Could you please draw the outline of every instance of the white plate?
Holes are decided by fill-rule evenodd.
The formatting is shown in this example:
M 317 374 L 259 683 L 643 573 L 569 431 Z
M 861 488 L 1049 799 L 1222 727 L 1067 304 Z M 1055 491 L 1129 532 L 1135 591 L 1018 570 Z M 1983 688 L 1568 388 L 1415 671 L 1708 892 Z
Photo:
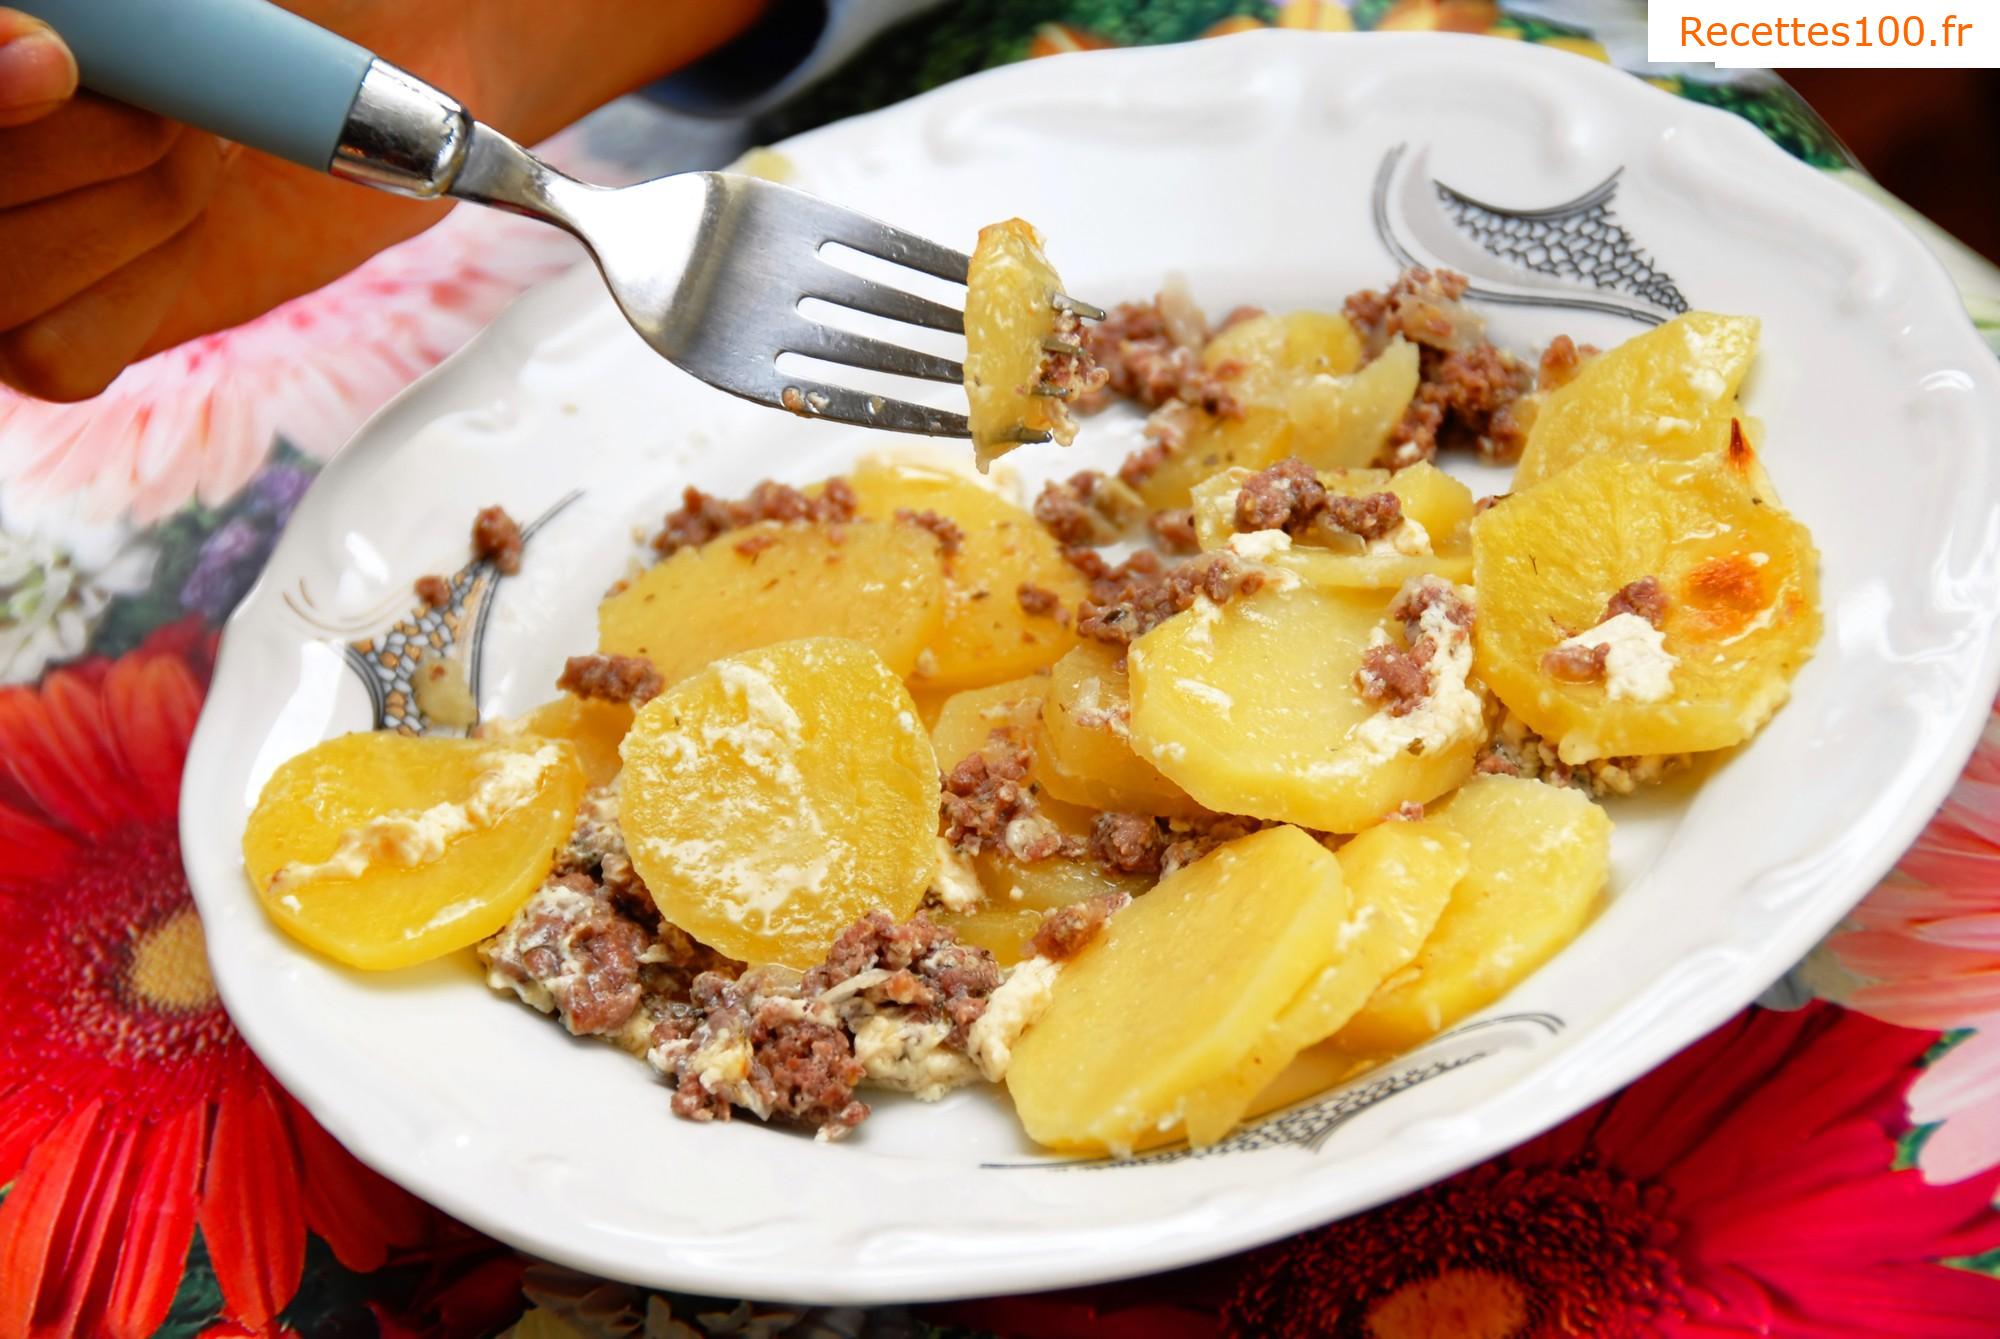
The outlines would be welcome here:
M 1822 545 L 1826 632 L 1787 709 L 1703 784 L 1617 806 L 1611 904 L 1577 942 L 1481 1019 L 1371 1079 L 1246 1130 L 1218 1148 L 1080 1168 L 1043 1163 L 994 1094 L 962 1092 L 933 1107 L 888 1100 L 852 1141 L 830 1147 L 740 1121 L 719 1128 L 675 1121 L 649 1069 L 487 993 L 463 960 L 392 975 L 350 974 L 305 951 L 266 921 L 241 875 L 237 849 L 247 810 L 277 763 L 321 738 L 373 724 L 371 700 L 342 646 L 404 617 L 414 577 L 462 563 L 468 517 L 482 503 L 547 517 L 515 579 L 466 568 L 480 702 L 490 716 L 547 698 L 563 655 L 592 645 L 593 604 L 685 482 L 735 494 L 759 476 L 816 479 L 885 440 L 741 405 L 660 363 L 626 330 L 590 273 L 576 271 L 527 296 L 467 349 L 388 406 L 324 472 L 230 629 L 188 766 L 182 833 L 219 986 L 243 1034 L 280 1079 L 359 1157 L 446 1210 L 533 1253 L 628 1280 L 721 1294 L 869 1303 L 1036 1289 L 1159 1270 L 1277 1238 L 1422 1186 L 1543 1130 L 1647 1070 L 1745 1004 L 1839 918 L 1913 837 L 1962 764 L 1994 693 L 2000 377 L 1936 262 L 1884 212 L 1781 154 L 1747 125 L 1572 56 L 1477 38 L 1271 35 L 1017 65 L 791 143 L 804 186 L 938 238 L 967 245 L 977 225 L 1018 212 L 1040 224 L 1072 291 L 1101 302 L 1146 294 L 1177 268 L 1208 307 L 1325 305 L 1394 274 L 1400 253 L 1470 271 L 1504 343 L 1531 348 L 1559 331 L 1607 345 L 1680 304 L 1761 315 L 1764 345 L 1748 403 L 1768 423 L 1770 471 Z M 1093 421 L 1071 454 L 1041 448 L 1015 457 L 1027 479 L 1117 457 L 1133 438 L 1129 421 Z

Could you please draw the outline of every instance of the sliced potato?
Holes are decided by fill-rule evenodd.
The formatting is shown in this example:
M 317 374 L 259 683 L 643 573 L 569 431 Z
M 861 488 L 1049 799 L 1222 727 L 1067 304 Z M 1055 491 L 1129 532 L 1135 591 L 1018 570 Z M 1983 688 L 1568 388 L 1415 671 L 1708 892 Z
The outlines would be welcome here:
M 970 687 L 1011 679 L 1051 664 L 1078 640 L 1068 618 L 1089 590 L 1081 575 L 1064 559 L 1054 540 L 1029 513 L 980 480 L 945 469 L 905 463 L 864 463 L 849 476 L 862 515 L 883 522 L 894 522 L 898 511 L 934 512 L 956 523 L 964 533 L 957 553 L 944 556 L 945 602 L 942 628 L 921 662 L 920 681 L 939 687 Z M 1026 613 L 1017 594 L 1025 584 L 1054 594 L 1065 617 Z
M 1545 483 L 1490 508 L 1472 526 L 1481 614 L 1477 629 L 1478 669 L 1483 681 L 1530 727 L 1555 743 L 1564 762 L 1574 764 L 1605 757 L 1691 752 L 1729 747 L 1750 737 L 1788 696 L 1790 680 L 1811 655 L 1820 631 L 1816 553 L 1807 529 L 1776 506 L 1762 505 L 1725 460 L 1661 460 L 1635 451 L 1592 455 Z M 1629 691 L 1614 672 L 1595 682 L 1562 681 L 1544 670 L 1543 657 L 1566 638 L 1599 627 L 1607 602 L 1620 588 L 1649 576 L 1658 579 L 1667 597 L 1661 640 L 1667 682 Z
M 1319 375 L 1298 386 L 1290 395 L 1289 412 L 1296 429 L 1292 441 L 1293 452 L 1321 469 L 1371 466 L 1379 457 L 1414 396 L 1419 382 L 1419 359 L 1417 347 L 1398 336 L 1375 360 L 1347 375 Z
M 1190 1142 L 1200 1145 L 1218 1141 L 1243 1118 L 1260 1094 L 1306 1050 L 1336 1033 L 1363 1008 L 1384 980 L 1410 963 L 1432 932 L 1470 862 L 1468 841 L 1439 818 L 1384 823 L 1357 835 L 1337 852 L 1349 896 L 1349 909 L 1334 938 L 1330 960 L 1273 1021 L 1229 1076 L 1188 1097 L 1185 1126 Z
M 1218 472 L 1234 467 L 1261 469 L 1297 452 L 1293 448 L 1294 426 L 1286 411 L 1252 406 L 1239 418 L 1223 418 L 1192 410 L 1195 421 L 1184 442 L 1138 483 L 1137 490 L 1147 507 L 1156 510 L 1190 506 L 1191 488 Z
M 1727 445 L 1730 419 L 1741 415 L 1735 396 L 1754 359 L 1760 326 L 1757 319 L 1691 311 L 1589 360 L 1569 383 L 1545 396 L 1538 407 L 1513 483 L 1516 492 L 1534 486 L 1589 456 L 1611 449 L 1636 448 L 1674 460 L 1712 455 Z
M 1075 437 L 1075 422 L 1060 399 L 1034 394 L 1045 352 L 1042 343 L 1055 335 L 1059 313 L 1053 299 L 1063 287 L 1043 251 L 1040 233 L 1018 217 L 982 228 L 970 262 L 964 324 L 967 342 L 964 377 L 977 462 L 983 472 L 994 459 L 1020 444 L 1020 433 L 1050 432 L 1065 446 Z
M 838 636 L 860 641 L 876 652 L 899 677 L 907 677 L 942 629 L 946 595 L 937 538 L 913 526 L 860 521 L 838 527 L 766 522 L 725 534 L 701 546 L 676 552 L 603 601 L 599 611 L 600 648 L 604 653 L 645 656 L 670 687 L 720 657 L 803 636 Z
M 1198 807 L 1187 793 L 1134 751 L 1130 728 L 1131 709 L 1126 670 L 1119 662 L 1119 648 L 1098 641 L 1082 642 L 1053 666 L 1042 714 L 1046 762 L 1038 777 L 1059 798 L 1092 808 L 1180 816 L 1196 813 Z
M 1481 699 L 1459 677 L 1471 658 L 1466 646 L 1434 658 L 1438 686 L 1430 705 L 1394 719 L 1364 700 L 1353 682 L 1364 653 L 1387 624 L 1385 600 L 1378 592 L 1340 592 L 1301 585 L 1237 598 L 1220 608 L 1202 601 L 1136 640 L 1129 652 L 1132 747 L 1208 809 L 1300 824 L 1323 831 L 1358 832 L 1394 812 L 1403 801 L 1429 802 L 1466 778 L 1485 732 Z
M 1339 863 L 1323 846 L 1296 828 L 1274 827 L 1231 842 L 1173 874 L 1110 921 L 1102 935 L 1064 968 L 1046 1014 L 1018 1042 L 1006 1081 L 1030 1137 L 1050 1147 L 1127 1152 L 1178 1127 L 1188 1097 L 1230 1073 L 1275 1017 L 1322 965 L 1348 905 Z
M 1283 410 L 1297 386 L 1319 376 L 1340 377 L 1360 366 L 1364 350 L 1360 336 L 1344 314 L 1313 311 L 1296 311 L 1252 317 L 1238 322 L 1215 336 L 1202 351 L 1201 362 L 1210 372 L 1220 372 L 1234 364 L 1238 370 L 1226 379 L 1230 394 L 1242 404 Z
M 1048 674 L 1032 674 L 1008 682 L 953 693 L 938 710 L 929 734 L 941 769 L 947 773 L 963 760 L 986 749 L 994 732 L 1005 731 L 1021 746 L 1030 749 L 1050 682 Z
M 940 789 L 936 758 L 907 690 L 877 654 L 859 642 L 812 637 L 770 646 L 719 661 L 646 704 L 625 741 L 620 820 L 633 862 L 666 919 L 721 953 L 746 961 L 809 967 L 820 961 L 837 933 L 877 907 L 900 920 L 915 911 L 937 866 L 936 829 Z
M 604 786 L 614 779 L 623 764 L 618 749 L 634 718 L 634 710 L 628 703 L 579 698 L 568 694 L 540 706 L 521 719 L 520 726 L 528 734 L 565 741 L 574 748 L 589 786 Z
M 283 763 L 267 782 L 246 826 L 242 845 L 246 872 L 269 916 L 288 934 L 347 965 L 373 970 L 401 968 L 470 946 L 501 928 L 548 875 L 555 850 L 567 841 L 585 783 L 570 745 L 527 735 L 491 740 L 464 740 L 365 731 L 325 741 Z
M 1384 1055 L 1406 1050 L 1499 999 L 1576 936 L 1591 916 L 1608 881 L 1611 822 L 1602 809 L 1575 790 L 1506 776 L 1479 776 L 1468 782 L 1439 813 L 1469 844 L 1471 864 L 1411 967 L 1391 977 L 1337 1036 L 1341 1049 L 1361 1055 Z

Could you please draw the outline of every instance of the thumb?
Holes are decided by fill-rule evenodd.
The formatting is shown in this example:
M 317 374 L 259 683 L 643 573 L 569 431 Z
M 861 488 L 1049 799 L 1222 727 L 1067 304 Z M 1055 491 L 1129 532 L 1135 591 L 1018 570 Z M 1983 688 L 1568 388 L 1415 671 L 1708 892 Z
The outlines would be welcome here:
M 75 92 L 78 80 L 77 66 L 71 52 L 51 28 L 39 20 L 15 10 L 0 8 L 0 128 L 23 124 L 52 112 Z

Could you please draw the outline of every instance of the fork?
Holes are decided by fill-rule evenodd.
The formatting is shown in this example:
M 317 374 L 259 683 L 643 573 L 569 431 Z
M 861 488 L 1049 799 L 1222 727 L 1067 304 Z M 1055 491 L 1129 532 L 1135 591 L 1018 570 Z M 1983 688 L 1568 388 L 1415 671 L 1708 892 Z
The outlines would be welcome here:
M 729 172 L 685 172 L 622 188 L 604 188 L 570 178 L 468 114 L 453 98 L 357 45 L 262 0 L 11 0 L 55 27 L 76 55 L 83 84 L 94 91 L 337 177 L 414 198 L 452 197 L 538 219 L 567 230 L 583 243 L 628 322 L 655 351 L 691 375 L 732 394 L 806 417 L 935 436 L 969 437 L 966 415 L 780 372 L 778 358 L 788 353 L 863 370 L 938 382 L 963 383 L 961 362 L 810 320 L 799 311 L 807 298 L 921 328 L 963 334 L 962 310 L 838 268 L 819 253 L 833 242 L 937 279 L 966 283 L 969 256 L 793 188 Z M 1094 320 L 1104 312 L 1063 295 L 1051 299 Z M 1022 429 L 1020 441 L 1045 442 L 1050 434 Z

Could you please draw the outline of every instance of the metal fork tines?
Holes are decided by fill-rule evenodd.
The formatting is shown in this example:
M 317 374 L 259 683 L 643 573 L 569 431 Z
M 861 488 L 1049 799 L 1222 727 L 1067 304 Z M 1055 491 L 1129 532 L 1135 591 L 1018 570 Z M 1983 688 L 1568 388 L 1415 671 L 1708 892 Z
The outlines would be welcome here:
M 962 335 L 963 310 L 838 267 L 821 252 L 831 243 L 949 283 L 966 283 L 969 256 L 788 187 L 730 174 L 709 174 L 712 180 L 707 209 L 676 307 L 690 319 L 678 326 L 671 356 L 684 369 L 723 390 L 808 417 L 937 436 L 969 436 L 966 415 L 795 374 L 777 366 L 785 353 L 867 371 L 955 385 L 963 382 L 963 366 L 958 360 L 815 321 L 799 309 L 809 300 L 929 330 Z

